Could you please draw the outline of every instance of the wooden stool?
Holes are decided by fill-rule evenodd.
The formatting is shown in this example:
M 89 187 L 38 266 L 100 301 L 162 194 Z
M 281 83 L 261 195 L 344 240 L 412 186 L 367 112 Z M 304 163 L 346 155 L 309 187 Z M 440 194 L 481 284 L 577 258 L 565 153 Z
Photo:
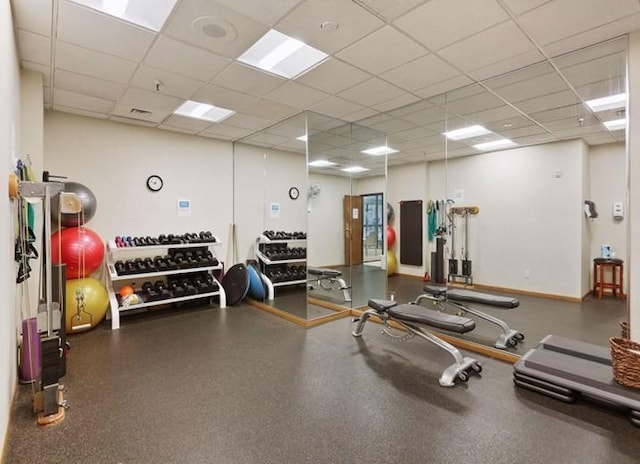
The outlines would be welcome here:
M 608 259 L 604 258 L 595 258 L 593 264 L 593 274 L 594 284 L 592 294 L 598 295 L 598 299 L 602 299 L 604 290 L 611 290 L 614 297 L 618 297 L 622 299 L 626 299 L 623 289 L 623 281 L 624 267 L 623 260 L 615 258 Z M 611 281 L 605 281 L 605 269 L 611 269 Z

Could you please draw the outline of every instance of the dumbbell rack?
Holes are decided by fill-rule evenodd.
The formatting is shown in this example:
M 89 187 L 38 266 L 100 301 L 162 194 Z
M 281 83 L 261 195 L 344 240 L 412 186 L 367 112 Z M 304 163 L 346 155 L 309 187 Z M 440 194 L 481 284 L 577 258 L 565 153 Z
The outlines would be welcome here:
M 226 294 L 220 282 L 213 276 L 214 281 L 218 287 L 216 291 L 152 301 L 126 306 L 121 306 L 118 300 L 119 290 L 122 286 L 136 282 L 141 282 L 146 279 L 159 278 L 176 275 L 209 272 L 223 269 L 222 264 L 212 266 L 194 267 L 179 269 L 120 275 L 116 271 L 114 263 L 120 254 L 139 257 L 156 255 L 158 250 L 183 249 L 221 246 L 221 242 L 216 238 L 215 242 L 197 243 L 169 244 L 126 247 L 118 247 L 113 239 L 107 243 L 106 263 L 107 273 L 107 288 L 110 304 L 110 316 L 113 329 L 120 329 L 120 313 L 149 307 L 181 302 L 197 299 L 219 297 L 219 308 L 226 308 Z
M 305 284 L 307 283 L 306 274 L 304 279 L 277 282 L 273 282 L 266 274 L 267 266 L 282 265 L 297 263 L 306 263 L 306 258 L 301 258 L 278 260 L 271 260 L 260 251 L 260 244 L 283 244 L 287 245 L 292 244 L 306 245 L 306 239 L 271 239 L 261 234 L 256 241 L 255 253 L 258 261 L 262 279 L 267 287 L 267 298 L 273 301 L 275 294 L 275 287 Z

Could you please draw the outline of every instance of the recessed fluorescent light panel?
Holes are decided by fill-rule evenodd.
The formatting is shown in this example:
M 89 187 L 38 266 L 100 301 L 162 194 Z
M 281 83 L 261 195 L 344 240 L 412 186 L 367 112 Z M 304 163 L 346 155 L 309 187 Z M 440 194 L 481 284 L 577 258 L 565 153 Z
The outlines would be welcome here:
M 301 136 L 300 136 L 296 138 L 296 140 L 304 142 L 307 142 L 308 138 L 306 134 Z
M 80 4 L 131 23 L 156 31 L 160 30 L 176 4 L 177 0 L 72 0 L 75 4 Z
M 519 146 L 516 143 L 508 139 L 500 139 L 492 141 L 473 145 L 474 148 L 485 151 L 505 148 L 509 148 Z
M 304 43 L 272 29 L 254 44 L 239 57 L 238 61 L 271 73 L 290 79 L 297 77 L 327 58 L 327 54 Z
M 479 136 L 491 133 L 492 132 L 480 125 L 474 125 L 454 130 L 443 133 L 448 139 L 456 141 Z
M 365 150 L 362 151 L 362 153 L 371 155 L 376 156 L 393 154 L 398 152 L 398 150 L 389 147 L 385 145 L 386 146 L 381 146 Z
M 362 172 L 369 171 L 369 169 L 361 167 L 362 166 L 351 166 L 353 167 L 343 168 L 342 171 L 352 173 L 358 173 Z
M 336 165 L 336 163 L 325 160 L 317 160 L 315 161 L 309 162 L 308 165 L 312 167 L 325 167 L 332 166 Z
M 624 129 L 626 128 L 626 122 L 627 122 L 626 118 L 621 119 L 606 121 L 603 123 L 608 130 L 612 131 Z
M 586 104 L 595 112 L 597 112 L 614 109 L 623 108 L 626 106 L 627 97 L 626 93 L 618 94 L 600 98 L 587 101 L 586 100 Z
M 183 116 L 209 121 L 214 122 L 219 122 L 227 118 L 235 113 L 235 111 L 189 100 L 188 100 L 179 107 L 174 113 Z

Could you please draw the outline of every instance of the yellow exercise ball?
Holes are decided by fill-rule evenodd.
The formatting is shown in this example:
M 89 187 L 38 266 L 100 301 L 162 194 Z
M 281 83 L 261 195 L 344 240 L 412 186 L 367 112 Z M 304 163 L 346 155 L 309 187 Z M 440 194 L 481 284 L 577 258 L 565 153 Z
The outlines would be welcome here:
M 395 274 L 397 271 L 397 260 L 395 255 L 391 250 L 387 250 L 387 275 L 389 276 Z
M 66 280 L 66 302 L 65 307 L 66 311 L 65 326 L 68 334 L 82 332 L 95 327 L 105 318 L 107 310 L 109 306 L 109 300 L 107 292 L 103 284 L 99 281 L 90 277 L 85 278 Z

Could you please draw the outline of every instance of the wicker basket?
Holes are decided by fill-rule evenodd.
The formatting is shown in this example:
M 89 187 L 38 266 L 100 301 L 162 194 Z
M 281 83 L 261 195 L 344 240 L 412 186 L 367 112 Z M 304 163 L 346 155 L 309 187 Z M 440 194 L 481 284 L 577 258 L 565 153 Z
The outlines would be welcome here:
M 620 322 L 621 335 L 620 337 L 624 339 L 629 339 L 629 326 L 627 321 L 624 321 Z
M 625 386 L 640 389 L 640 344 L 627 339 L 617 338 L 610 338 L 610 345 L 614 379 L 619 383 Z

